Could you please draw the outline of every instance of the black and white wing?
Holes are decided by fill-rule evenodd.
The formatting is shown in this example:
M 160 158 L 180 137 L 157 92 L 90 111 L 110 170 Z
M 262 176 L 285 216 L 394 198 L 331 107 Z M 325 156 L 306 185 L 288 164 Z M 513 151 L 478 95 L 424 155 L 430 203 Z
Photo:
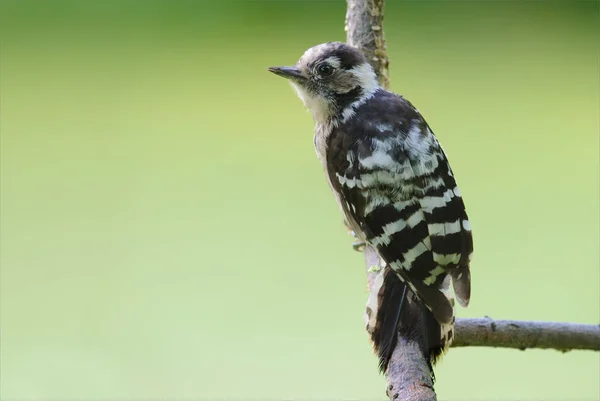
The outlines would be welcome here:
M 452 277 L 455 295 L 461 305 L 467 306 L 470 296 L 470 278 L 469 265 L 473 247 L 472 235 L 464 205 L 447 159 L 437 140 L 418 111 L 407 100 L 388 92 L 383 92 L 366 102 L 359 110 L 360 118 L 353 118 L 333 129 L 328 140 L 327 167 L 330 181 L 348 221 L 356 232 L 377 249 L 380 255 L 431 311 L 440 324 L 452 323 L 454 314 L 454 299 L 448 290 L 448 275 Z

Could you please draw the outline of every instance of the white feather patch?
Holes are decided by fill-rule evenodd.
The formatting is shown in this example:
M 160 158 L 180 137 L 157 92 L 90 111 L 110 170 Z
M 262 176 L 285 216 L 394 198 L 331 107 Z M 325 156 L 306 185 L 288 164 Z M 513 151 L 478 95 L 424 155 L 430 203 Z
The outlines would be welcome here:
M 404 260 L 402 266 L 406 271 L 410 270 L 414 261 L 420 256 L 424 253 L 429 251 L 431 248 L 431 243 L 429 238 L 426 238 L 424 241 L 420 242 L 414 247 L 408 251 L 403 254 Z
M 317 122 L 317 124 L 327 120 L 331 113 L 330 103 L 322 96 L 315 96 L 313 95 L 303 87 L 293 82 L 290 83 L 296 91 L 298 96 L 306 107 L 311 111 L 313 115 L 313 119 Z
M 397 211 L 401 211 L 405 209 L 405 208 L 413 205 L 418 201 L 414 199 L 411 199 L 406 201 L 401 201 L 394 203 L 394 207 Z
M 379 207 L 388 205 L 392 202 L 391 201 L 387 196 L 383 195 L 378 195 L 372 194 L 369 196 L 369 200 L 365 207 L 364 211 L 364 215 L 366 216 L 368 215 Z
M 371 65 L 367 62 L 366 62 L 355 67 L 350 70 L 358 79 L 359 83 L 363 90 L 364 96 L 370 95 L 379 88 L 377 77 Z
M 342 111 L 342 122 L 345 122 L 354 116 L 356 112 L 355 110 L 373 96 L 375 92 L 379 87 L 376 75 L 369 63 L 364 63 L 349 70 L 349 71 L 354 74 L 363 90 L 363 94 L 361 98 L 351 104 Z
M 371 241 L 372 244 L 377 246 L 384 245 L 388 245 L 391 241 L 392 235 L 401 231 L 407 226 L 407 221 L 402 219 L 388 224 L 383 227 L 383 233 L 375 238 Z
M 384 168 L 392 170 L 397 164 L 395 160 L 383 149 L 376 149 L 372 154 L 367 157 L 363 159 L 359 158 L 360 165 L 367 169 Z
M 447 190 L 441 197 L 431 196 L 427 196 L 420 199 L 419 200 L 421 206 L 425 212 L 430 213 L 435 209 L 446 206 L 451 200 L 453 196 L 453 190 Z
M 424 284 L 429 285 L 433 284 L 436 280 L 439 275 L 445 272 L 445 269 L 440 266 L 438 266 L 430 272 L 430 276 L 429 276 L 423 280 Z
M 461 255 L 457 253 L 449 254 L 439 254 L 434 252 L 433 254 L 433 258 L 435 262 L 443 266 L 445 266 L 458 263 L 460 261 L 460 257 Z
M 421 210 L 418 210 L 410 216 L 407 220 L 407 225 L 412 228 L 424 220 L 424 218 L 423 214 Z
M 461 231 L 461 220 L 459 219 L 453 222 L 439 223 L 429 224 L 428 227 L 430 235 L 437 235 L 441 236 L 446 235 L 457 233 Z
M 339 58 L 334 56 L 333 56 L 323 60 L 327 63 L 333 67 L 337 69 L 339 69 L 341 66 L 341 62 Z
M 430 155 L 430 149 L 433 142 L 433 136 L 429 131 L 424 134 L 418 124 L 421 122 L 417 120 L 416 122 L 412 124 L 411 128 L 409 129 L 407 137 L 405 141 L 405 147 L 411 158 L 415 159 L 419 159 L 426 155 Z

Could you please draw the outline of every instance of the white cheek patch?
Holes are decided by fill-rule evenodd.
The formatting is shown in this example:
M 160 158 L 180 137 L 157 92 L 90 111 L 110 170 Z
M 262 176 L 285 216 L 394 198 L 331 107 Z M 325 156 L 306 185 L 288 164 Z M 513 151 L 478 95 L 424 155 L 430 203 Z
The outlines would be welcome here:
M 370 64 L 364 63 L 355 67 L 350 70 L 355 77 L 357 77 L 358 81 L 363 89 L 364 93 L 363 95 L 369 95 L 373 93 L 379 86 L 376 75 Z
M 342 113 L 342 122 L 346 122 L 356 114 L 355 110 L 363 104 L 374 95 L 374 94 L 379 88 L 379 86 L 376 75 L 369 63 L 363 63 L 349 70 L 349 72 L 353 74 L 356 81 L 362 87 L 363 91 L 362 97 L 345 108 Z

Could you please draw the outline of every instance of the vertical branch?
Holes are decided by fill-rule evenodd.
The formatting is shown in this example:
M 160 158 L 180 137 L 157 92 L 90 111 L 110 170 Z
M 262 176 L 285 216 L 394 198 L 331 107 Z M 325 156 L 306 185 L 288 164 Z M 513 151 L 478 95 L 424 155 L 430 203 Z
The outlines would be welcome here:
M 389 79 L 388 70 L 389 66 L 383 29 L 383 20 L 384 0 L 347 0 L 347 9 L 345 29 L 347 33 L 347 43 L 359 49 L 364 53 L 376 72 L 381 86 L 387 90 L 389 87 Z
M 383 18 L 384 0 L 347 0 L 346 28 L 347 36 L 347 43 L 359 49 L 364 53 L 374 69 L 383 88 L 389 88 L 389 77 L 388 73 L 389 63 L 387 55 L 383 29 Z M 386 372 L 387 385 L 386 392 L 390 400 L 425 401 L 436 401 L 436 395 L 433 389 L 433 381 L 430 375 L 427 362 L 420 351 L 419 344 L 403 338 L 398 334 L 398 340 Z M 382 266 L 382 262 L 374 248 L 367 246 L 364 251 L 370 290 L 376 275 L 371 266 Z M 370 294 L 374 297 L 378 294 Z M 383 274 L 382 269 L 379 274 Z
M 436 401 L 437 399 L 433 387 L 433 382 L 427 362 L 423 356 L 418 343 L 404 338 L 398 333 L 398 340 L 389 363 L 386 378 L 387 385 L 386 392 L 390 400 L 417 401 Z M 381 267 L 385 265 L 374 248 L 366 246 L 364 252 L 365 261 L 367 270 L 369 289 L 371 289 L 377 274 L 383 274 L 383 268 L 377 273 L 370 267 L 375 266 Z

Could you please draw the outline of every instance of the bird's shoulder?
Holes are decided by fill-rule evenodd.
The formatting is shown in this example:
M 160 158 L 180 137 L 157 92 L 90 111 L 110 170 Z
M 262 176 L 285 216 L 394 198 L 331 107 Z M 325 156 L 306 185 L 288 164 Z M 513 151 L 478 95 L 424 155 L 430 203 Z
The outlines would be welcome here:
M 332 131 L 333 137 L 340 136 L 347 136 L 359 139 L 363 137 L 384 138 L 391 135 L 396 135 L 405 132 L 409 129 L 410 125 L 416 122 L 425 122 L 422 116 L 419 112 L 410 102 L 400 95 L 381 89 L 377 89 L 370 97 L 363 101 L 358 105 L 352 105 L 350 109 L 346 112 L 346 116 Z
M 396 168 L 403 163 L 430 157 L 434 154 L 439 154 L 444 157 L 443 153 L 436 138 L 423 117 L 415 107 L 402 96 L 379 88 L 371 97 L 355 108 L 350 116 L 332 129 L 328 139 L 328 165 L 332 166 L 338 172 L 359 169 L 367 170 L 373 168 L 377 169 Z M 366 162 L 354 163 L 358 159 Z

